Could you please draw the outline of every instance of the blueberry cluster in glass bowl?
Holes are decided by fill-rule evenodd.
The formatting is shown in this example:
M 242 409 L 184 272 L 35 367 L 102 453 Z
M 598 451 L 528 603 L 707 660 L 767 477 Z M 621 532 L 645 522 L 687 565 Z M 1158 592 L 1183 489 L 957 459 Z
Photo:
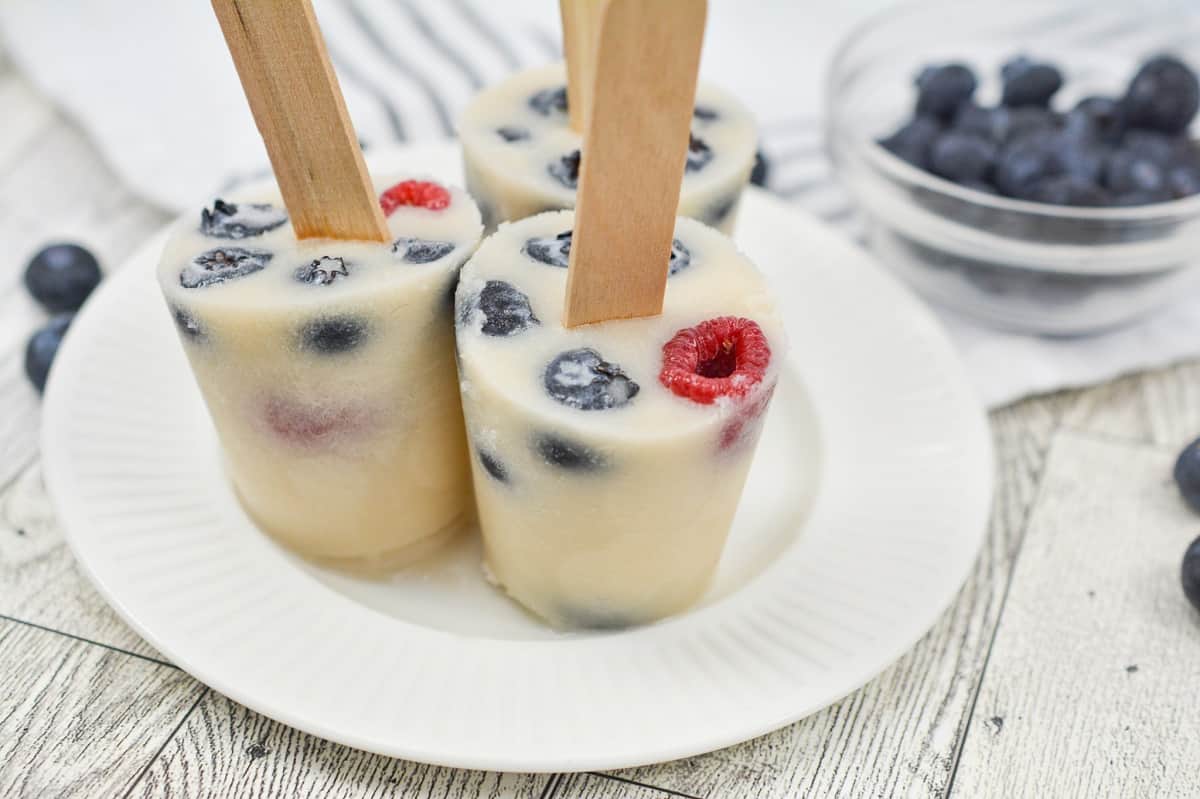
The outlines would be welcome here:
M 1200 84 L 1195 73 L 1184 63 L 1171 55 L 1157 55 L 1141 65 L 1121 97 L 1088 96 L 1067 111 L 1053 109 L 1052 100 L 1064 83 L 1063 73 L 1055 65 L 1017 56 L 1001 67 L 1002 95 L 999 105 L 983 106 L 974 100 L 978 80 L 971 68 L 958 62 L 925 67 L 916 78 L 918 95 L 913 118 L 878 144 L 908 163 L 961 186 L 989 194 L 1054 205 L 1084 207 L 1130 207 L 1165 202 L 1200 193 L 1200 149 L 1186 134 L 1200 104 Z

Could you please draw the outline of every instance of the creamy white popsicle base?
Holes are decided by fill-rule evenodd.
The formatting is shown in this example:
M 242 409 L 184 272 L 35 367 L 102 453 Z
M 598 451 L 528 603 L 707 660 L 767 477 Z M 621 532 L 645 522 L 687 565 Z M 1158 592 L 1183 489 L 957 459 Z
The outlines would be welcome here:
M 401 204 L 387 216 L 393 242 L 297 241 L 276 195 L 269 205 L 219 203 L 200 220 L 182 219 L 166 247 L 157 276 L 221 440 L 234 485 L 246 509 L 265 530 L 303 554 L 361 568 L 386 568 L 418 556 L 452 533 L 470 510 L 470 485 L 454 362 L 452 303 L 457 270 L 477 246 L 482 227 L 477 207 L 464 192 L 409 181 L 386 197 L 447 207 L 437 209 Z
M 704 592 L 717 565 L 738 502 L 786 346 L 778 311 L 760 274 L 725 236 L 692 220 L 679 218 L 664 311 L 661 316 L 565 329 L 561 324 L 573 212 L 562 210 L 500 226 L 464 268 L 457 294 L 459 368 L 478 509 L 490 574 L 516 600 L 558 627 L 616 627 L 654 620 L 686 608 Z
M 459 127 L 468 189 L 480 205 L 488 230 L 502 221 L 517 220 L 546 210 L 574 208 L 581 138 L 568 124 L 565 67 L 556 65 L 524 71 L 476 95 L 462 115 Z M 712 86 L 702 84 L 698 87 L 687 166 L 682 185 L 678 214 L 700 220 L 727 233 L 732 232 L 740 197 L 754 164 L 757 136 L 751 116 L 736 99 Z

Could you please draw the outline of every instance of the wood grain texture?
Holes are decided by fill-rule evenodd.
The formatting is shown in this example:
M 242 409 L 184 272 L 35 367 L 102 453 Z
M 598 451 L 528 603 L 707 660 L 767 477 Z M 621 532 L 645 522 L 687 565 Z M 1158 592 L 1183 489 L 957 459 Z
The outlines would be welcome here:
M 1114 438 L 1179 449 L 1200 435 L 1200 362 L 1193 361 L 1124 378 L 1078 393 L 1072 407 L 1064 419 L 1064 425 L 1072 429 L 1104 435 Z
M 162 662 L 163 656 L 125 625 L 102 599 L 79 569 L 65 541 L 43 484 L 39 467 L 35 462 L 0 494 L 0 615 L 35 624 Z
M 619 776 L 693 796 L 738 799 L 782 799 L 803 796 L 943 796 L 949 783 L 961 734 L 966 728 L 995 627 L 1000 618 L 1005 587 L 1040 480 L 1048 447 L 1059 422 L 1063 402 L 1055 398 L 1022 403 L 991 415 L 999 472 L 992 522 L 980 558 L 953 606 L 910 652 L 868 685 L 833 706 L 773 734 L 707 755 L 643 768 L 614 772 Z
M 596 74 L 584 138 L 563 320 L 567 328 L 615 319 L 657 315 L 662 309 L 675 221 L 687 154 L 707 0 L 675 0 L 651 3 L 634 0 L 597 0 L 605 3 L 596 53 Z
M 681 793 L 638 784 L 625 780 L 598 774 L 580 773 L 559 776 L 553 786 L 550 795 L 545 799 L 674 799 L 679 796 L 685 799 L 698 799 Z
M 1194 715 L 1200 700 L 1200 616 L 1187 603 L 1179 587 L 1179 559 L 1200 526 L 1175 495 L 1170 480 L 1171 454 L 1063 431 L 1056 437 L 1046 470 L 1045 483 L 1024 542 L 954 784 L 954 795 L 967 797 L 1048 796 L 1195 796 L 1200 788 L 1200 727 Z
M 208 693 L 154 763 L 132 795 L 141 797 L 188 796 L 230 797 L 235 796 L 322 797 L 326 799 L 358 799 L 362 797 L 452 797 L 456 799 L 540 799 L 550 775 L 517 775 L 447 769 L 374 755 L 316 738 L 261 716 L 215 692 Z
M 563 46 L 567 71 L 568 110 L 570 127 L 579 133 L 585 130 L 587 112 L 592 105 L 592 91 L 594 86 L 597 43 L 602 14 L 605 7 L 603 0 L 560 0 Z
M 76 641 L 26 625 L 0 619 L 0 749 L 0 797 L 76 797 L 117 796 L 138 778 L 196 701 L 203 687 L 180 671 Z
M 260 133 L 297 236 L 302 239 L 319 238 L 389 242 L 389 230 L 373 188 L 310 0 L 211 0 Z

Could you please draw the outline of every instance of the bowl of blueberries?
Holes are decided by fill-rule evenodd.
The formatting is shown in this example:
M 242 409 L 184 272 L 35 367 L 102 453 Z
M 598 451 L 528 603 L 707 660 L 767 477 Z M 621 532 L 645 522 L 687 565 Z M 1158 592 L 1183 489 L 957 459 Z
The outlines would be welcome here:
M 1023 332 L 1067 336 L 1098 332 L 1139 320 L 1200 280 L 1200 146 L 1191 133 L 1200 102 L 1200 8 L 1168 0 L 1143 3 L 1011 0 L 1001 4 L 964 3 L 960 0 L 927 0 L 898 7 L 866 23 L 845 40 L 830 69 L 827 142 L 836 170 L 867 218 L 869 243 L 877 255 L 932 301 L 990 324 Z

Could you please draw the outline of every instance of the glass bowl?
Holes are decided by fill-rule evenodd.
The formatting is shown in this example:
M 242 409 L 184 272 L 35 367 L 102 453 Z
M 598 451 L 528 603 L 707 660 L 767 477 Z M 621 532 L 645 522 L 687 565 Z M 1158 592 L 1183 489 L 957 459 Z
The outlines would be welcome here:
M 974 67 L 981 81 L 975 99 L 990 106 L 999 100 L 999 65 L 1021 52 L 1058 64 L 1066 80 L 1053 105 L 1062 111 L 1089 94 L 1119 95 L 1143 59 L 1168 51 L 1200 67 L 1200 4 L 1190 0 L 1152 0 L 1135 4 L 1126 0 L 966 2 L 959 0 L 926 0 L 899 6 L 860 27 L 838 48 L 828 82 L 827 143 L 836 171 L 868 219 L 868 239 L 877 256 L 932 301 L 994 325 L 1023 332 L 1075 336 L 1115 327 L 1139 319 L 1200 280 L 1200 196 L 1132 208 L 1079 208 L 1047 205 L 990 195 L 956 185 L 906 163 L 876 143 L 910 119 L 916 96 L 912 80 L 925 64 L 959 60 Z

